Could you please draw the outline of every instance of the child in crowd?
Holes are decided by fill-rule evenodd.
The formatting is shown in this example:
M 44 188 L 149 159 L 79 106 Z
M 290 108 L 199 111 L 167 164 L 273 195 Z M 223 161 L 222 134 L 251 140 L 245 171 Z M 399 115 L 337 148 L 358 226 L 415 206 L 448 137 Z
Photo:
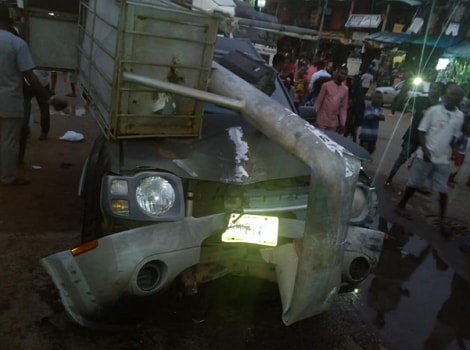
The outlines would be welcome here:
M 361 125 L 361 131 L 359 137 L 360 141 L 360 145 L 363 147 L 371 154 L 375 151 L 376 147 L 376 143 L 378 136 L 379 122 L 385 120 L 384 112 L 382 107 L 383 99 L 381 92 L 374 92 L 371 97 L 371 102 L 365 109 Z
M 456 185 L 455 178 L 463 163 L 465 159 L 466 154 L 470 153 L 470 144 L 468 140 L 470 136 L 470 119 L 467 118 L 462 127 L 462 134 L 459 136 L 454 144 L 452 152 L 453 166 L 450 176 L 449 175 L 448 185 L 453 188 Z
M 301 64 L 302 65 L 299 65 L 297 70 L 294 76 L 294 80 L 295 96 L 294 103 L 296 107 L 298 107 L 303 104 L 303 103 L 305 99 L 305 82 L 304 77 L 307 71 L 307 67 L 305 65 Z

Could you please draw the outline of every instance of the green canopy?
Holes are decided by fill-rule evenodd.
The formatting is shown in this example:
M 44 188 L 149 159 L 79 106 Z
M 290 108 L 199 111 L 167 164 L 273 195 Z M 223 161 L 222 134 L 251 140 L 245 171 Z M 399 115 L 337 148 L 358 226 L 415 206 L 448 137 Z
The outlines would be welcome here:
M 423 4 L 425 2 L 421 0 L 383 0 L 377 2 L 377 5 L 388 4 L 386 3 L 397 2 L 401 2 L 407 4 L 411 6 L 419 6 Z
M 445 51 L 445 55 L 453 56 L 458 57 L 465 58 L 469 58 L 470 60 L 470 41 L 464 41 L 464 42 L 448 47 Z

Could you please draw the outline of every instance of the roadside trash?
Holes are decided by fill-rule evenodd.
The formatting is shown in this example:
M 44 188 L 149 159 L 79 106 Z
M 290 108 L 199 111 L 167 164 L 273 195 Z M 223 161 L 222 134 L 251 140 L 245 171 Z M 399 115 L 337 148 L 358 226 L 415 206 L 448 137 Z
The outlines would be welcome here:
M 85 108 L 76 108 L 75 111 L 75 116 L 80 117 L 87 115 L 85 114 L 87 113 Z
M 78 141 L 82 141 L 84 138 L 83 134 L 72 131 L 67 131 L 63 136 L 59 138 L 60 140 L 71 141 L 75 142 Z
M 42 167 L 38 165 L 33 165 L 30 167 L 34 170 L 38 170 L 43 168 Z

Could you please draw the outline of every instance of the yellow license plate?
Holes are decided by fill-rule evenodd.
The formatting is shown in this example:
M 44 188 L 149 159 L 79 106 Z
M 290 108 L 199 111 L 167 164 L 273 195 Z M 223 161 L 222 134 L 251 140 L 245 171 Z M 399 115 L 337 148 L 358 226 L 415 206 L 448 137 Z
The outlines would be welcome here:
M 245 214 L 231 214 L 228 226 L 226 230 L 222 235 L 222 242 L 239 242 L 271 246 L 276 246 L 277 242 L 279 221 L 277 217 L 273 217 Z

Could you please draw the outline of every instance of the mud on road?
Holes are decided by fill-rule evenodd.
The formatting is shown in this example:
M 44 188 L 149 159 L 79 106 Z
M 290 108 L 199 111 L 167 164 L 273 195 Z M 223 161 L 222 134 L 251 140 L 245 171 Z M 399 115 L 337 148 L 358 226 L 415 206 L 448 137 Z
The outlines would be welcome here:
M 27 186 L 12 188 L 0 187 L 0 348 L 9 350 L 118 349 L 273 349 L 387 349 L 370 324 L 362 320 L 347 294 L 339 296 L 331 311 L 288 327 L 281 322 L 281 306 L 276 285 L 253 279 L 232 276 L 209 283 L 206 294 L 191 298 L 169 293 L 164 297 L 130 301 L 115 312 L 125 318 L 126 328 L 102 331 L 86 329 L 77 326 L 67 319 L 57 291 L 40 263 L 41 258 L 58 251 L 68 249 L 79 243 L 82 214 L 82 202 L 76 193 L 82 165 L 94 139 L 99 133 L 98 127 L 89 115 L 79 117 L 57 112 L 51 118 L 51 132 L 47 141 L 39 141 L 39 124 L 34 123 L 26 152 L 27 167 L 20 174 L 33 182 Z M 86 138 L 80 142 L 70 142 L 58 140 L 67 130 L 82 133 Z

